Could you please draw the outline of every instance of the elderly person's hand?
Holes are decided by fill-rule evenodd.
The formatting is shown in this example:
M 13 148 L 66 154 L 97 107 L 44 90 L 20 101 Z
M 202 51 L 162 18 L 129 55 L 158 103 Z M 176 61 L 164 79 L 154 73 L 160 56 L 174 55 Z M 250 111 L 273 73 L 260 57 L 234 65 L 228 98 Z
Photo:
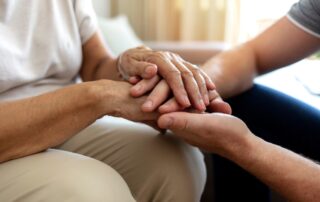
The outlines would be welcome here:
M 96 90 L 100 92 L 105 92 L 102 96 L 105 101 L 100 104 L 101 106 L 97 107 L 102 111 L 106 111 L 103 109 L 110 109 L 110 104 L 112 107 L 112 112 L 110 112 L 110 115 L 127 119 L 135 122 L 139 122 L 144 123 L 158 130 L 159 130 L 157 124 L 157 120 L 160 115 L 158 112 L 144 112 L 141 110 L 141 106 L 146 100 L 148 96 L 142 96 L 138 98 L 133 98 L 130 94 L 130 88 L 133 86 L 127 82 L 123 82 L 108 80 L 100 80 L 94 82 Z
M 131 91 L 133 96 L 138 97 L 154 88 L 158 89 L 153 92 L 163 91 L 161 97 L 157 98 L 155 94 L 153 93 L 144 104 L 144 111 L 152 111 L 155 109 L 168 98 L 171 91 L 172 91 L 178 105 L 185 109 L 191 106 L 200 111 L 204 111 L 210 102 L 208 91 L 216 89 L 210 78 L 197 66 L 185 61 L 179 56 L 175 54 L 167 52 L 158 52 L 142 46 L 137 48 L 131 49 L 125 52 L 119 57 L 118 68 L 123 78 L 133 84 L 137 84 Z M 141 81 L 140 79 L 145 79 Z
M 139 97 L 144 95 L 152 90 L 148 97 L 146 102 L 142 105 L 142 110 L 145 112 L 151 112 L 157 109 L 161 113 L 167 113 L 179 111 L 184 111 L 186 108 L 182 106 L 177 102 L 175 97 L 168 99 L 171 93 L 171 89 L 165 80 L 161 80 L 160 82 L 156 84 L 155 80 L 156 81 L 160 80 L 160 76 L 156 76 L 150 80 L 144 79 L 135 85 L 131 90 L 131 95 L 134 97 Z M 208 94 L 210 106 L 206 109 L 210 112 L 218 112 L 222 113 L 231 114 L 231 107 L 227 103 L 223 101 L 219 95 L 216 90 L 208 90 Z M 194 111 L 203 112 L 204 110 L 195 109 Z M 148 105 L 149 102 L 151 102 L 152 106 Z M 193 109 L 195 108 L 190 107 L 189 109 Z

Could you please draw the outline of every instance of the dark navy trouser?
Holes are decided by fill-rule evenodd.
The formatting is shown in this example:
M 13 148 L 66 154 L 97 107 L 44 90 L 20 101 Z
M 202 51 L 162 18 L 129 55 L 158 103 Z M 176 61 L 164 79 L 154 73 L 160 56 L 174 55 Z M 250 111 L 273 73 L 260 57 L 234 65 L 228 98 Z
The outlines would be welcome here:
M 242 119 L 248 126 L 253 133 L 267 141 L 281 146 L 315 160 L 320 161 L 320 111 L 304 103 L 277 91 L 260 85 L 255 85 L 252 89 L 236 97 L 227 100 L 232 107 L 234 115 Z M 220 157 L 213 155 L 214 167 L 214 172 L 215 202 L 231 202 L 236 201 L 251 202 L 260 202 L 269 201 L 269 192 L 268 188 L 254 177 L 233 163 Z

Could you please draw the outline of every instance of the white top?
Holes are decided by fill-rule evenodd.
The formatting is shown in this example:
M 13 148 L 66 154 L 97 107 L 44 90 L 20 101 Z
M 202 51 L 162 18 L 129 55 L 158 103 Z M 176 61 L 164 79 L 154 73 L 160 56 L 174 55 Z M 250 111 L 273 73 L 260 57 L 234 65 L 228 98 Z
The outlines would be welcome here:
M 97 31 L 96 17 L 90 0 L 0 0 L 0 101 L 18 99 L 37 95 L 57 89 L 74 83 L 79 72 L 82 61 L 82 45 Z

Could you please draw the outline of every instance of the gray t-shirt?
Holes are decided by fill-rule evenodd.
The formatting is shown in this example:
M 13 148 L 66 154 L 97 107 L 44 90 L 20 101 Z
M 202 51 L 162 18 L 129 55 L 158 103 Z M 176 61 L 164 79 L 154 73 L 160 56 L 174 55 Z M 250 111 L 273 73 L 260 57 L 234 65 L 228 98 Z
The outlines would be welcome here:
M 20 99 L 41 94 L 67 86 L 74 83 L 74 78 L 78 75 L 82 61 L 82 46 L 97 30 L 96 17 L 92 5 L 91 0 L 0 0 L 0 101 Z
M 293 5 L 287 16 L 289 20 L 302 29 L 307 32 L 317 37 L 320 37 L 320 0 L 300 0 L 300 1 Z

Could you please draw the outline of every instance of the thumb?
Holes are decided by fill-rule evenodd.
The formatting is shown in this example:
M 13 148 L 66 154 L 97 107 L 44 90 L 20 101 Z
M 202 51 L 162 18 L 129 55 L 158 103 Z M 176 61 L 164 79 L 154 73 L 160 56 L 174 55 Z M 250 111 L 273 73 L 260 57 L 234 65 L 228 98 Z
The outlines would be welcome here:
M 232 114 L 232 109 L 230 105 L 222 100 L 217 99 L 217 100 L 212 101 L 209 106 L 209 110 L 212 112 L 217 112 L 221 113 L 230 114 L 228 115 Z
M 203 120 L 205 115 L 207 114 L 194 114 L 183 112 L 177 112 L 173 113 L 167 114 L 161 116 L 158 121 L 158 126 L 163 129 L 169 129 L 175 131 L 195 132 L 200 130 L 201 129 L 203 124 L 204 124 Z
M 138 76 L 144 79 L 150 79 L 155 76 L 156 76 L 158 72 L 158 68 L 157 65 L 150 63 L 142 61 L 132 60 L 131 63 L 132 67 L 130 69 L 133 71 L 129 73 L 132 74 L 129 76 Z

